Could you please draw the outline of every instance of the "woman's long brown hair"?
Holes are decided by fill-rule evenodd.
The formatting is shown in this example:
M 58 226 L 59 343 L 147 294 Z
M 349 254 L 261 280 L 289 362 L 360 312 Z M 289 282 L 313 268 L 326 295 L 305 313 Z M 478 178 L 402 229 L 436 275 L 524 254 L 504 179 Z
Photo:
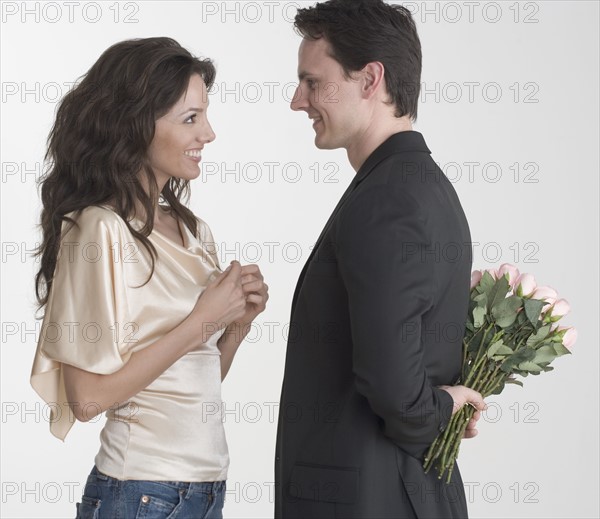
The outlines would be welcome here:
M 39 180 L 43 208 L 41 214 L 42 242 L 36 251 L 36 257 L 41 255 L 41 264 L 35 278 L 35 287 L 39 310 L 45 306 L 50 292 L 60 246 L 62 221 L 69 221 L 69 228 L 78 223 L 65 215 L 76 210 L 76 218 L 85 207 L 109 203 L 122 218 L 133 235 L 149 252 L 153 264 L 147 283 L 154 273 L 156 250 L 147 237 L 152 231 L 156 201 L 164 201 L 195 235 L 198 224 L 192 212 L 184 204 L 189 201 L 189 181 L 171 177 L 160 193 L 146 153 L 154 136 L 155 122 L 171 108 L 185 92 L 191 76 L 198 73 L 203 79 L 208 91 L 214 83 L 215 69 L 210 59 L 197 59 L 171 38 L 157 37 L 123 41 L 108 48 L 84 76 L 74 89 L 65 95 L 58 107 L 55 121 L 48 138 L 48 147 L 45 158 L 48 168 Z M 134 215 L 136 200 L 143 206 L 147 220 L 139 232 L 130 225 L 129 218 Z M 139 179 L 142 174 L 146 176 L 149 193 L 145 191 Z

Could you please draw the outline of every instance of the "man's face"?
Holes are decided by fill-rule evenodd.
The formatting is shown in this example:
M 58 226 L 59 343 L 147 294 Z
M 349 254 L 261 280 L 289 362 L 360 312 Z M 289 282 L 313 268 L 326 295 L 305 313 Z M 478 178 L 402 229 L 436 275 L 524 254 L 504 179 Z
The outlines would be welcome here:
M 341 65 L 328 54 L 329 44 L 323 37 L 317 40 L 303 39 L 299 49 L 298 62 L 298 71 L 299 83 L 290 106 L 294 111 L 305 111 L 313 122 L 313 128 L 316 134 L 315 145 L 321 149 L 347 148 L 352 145 L 358 134 L 360 119 L 359 103 L 361 99 L 360 94 L 360 82 L 345 78 Z

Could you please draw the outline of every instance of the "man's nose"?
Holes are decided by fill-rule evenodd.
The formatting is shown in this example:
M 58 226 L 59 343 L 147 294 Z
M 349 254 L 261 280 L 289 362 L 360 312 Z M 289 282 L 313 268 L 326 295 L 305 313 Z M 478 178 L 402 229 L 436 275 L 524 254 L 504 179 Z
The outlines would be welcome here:
M 303 91 L 303 90 L 299 84 L 295 91 L 292 99 L 290 104 L 290 108 L 295 111 L 306 110 L 309 105 L 308 101 L 308 97 Z

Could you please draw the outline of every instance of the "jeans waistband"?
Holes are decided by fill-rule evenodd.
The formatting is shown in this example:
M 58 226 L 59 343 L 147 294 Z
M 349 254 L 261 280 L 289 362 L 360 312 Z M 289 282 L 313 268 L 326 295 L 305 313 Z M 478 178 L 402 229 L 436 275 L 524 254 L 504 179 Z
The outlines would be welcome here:
M 209 482 L 190 482 L 159 480 L 121 480 L 104 474 L 94 465 L 92 469 L 91 474 L 97 478 L 109 482 L 114 485 L 136 484 L 143 483 L 154 483 L 167 486 L 172 487 L 178 490 L 184 490 L 186 494 L 202 493 L 215 495 L 219 492 L 223 491 L 225 484 L 225 480 Z

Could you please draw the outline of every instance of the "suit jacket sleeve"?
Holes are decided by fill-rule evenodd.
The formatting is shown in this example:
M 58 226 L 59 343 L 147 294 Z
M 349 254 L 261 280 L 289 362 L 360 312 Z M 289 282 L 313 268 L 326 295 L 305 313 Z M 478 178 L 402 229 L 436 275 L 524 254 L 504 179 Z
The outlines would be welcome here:
M 420 460 L 431 443 L 448 422 L 451 415 L 453 402 L 451 396 L 445 391 L 431 385 L 425 368 L 422 335 L 422 316 L 432 307 L 435 291 L 434 256 L 425 252 L 433 246 L 428 236 L 426 216 L 414 200 L 399 189 L 384 184 L 361 189 L 360 194 L 348 203 L 340 216 L 336 234 L 338 266 L 347 291 L 349 306 L 353 347 L 353 368 L 357 391 L 366 397 L 374 413 L 382 419 L 384 434 L 403 450 Z

